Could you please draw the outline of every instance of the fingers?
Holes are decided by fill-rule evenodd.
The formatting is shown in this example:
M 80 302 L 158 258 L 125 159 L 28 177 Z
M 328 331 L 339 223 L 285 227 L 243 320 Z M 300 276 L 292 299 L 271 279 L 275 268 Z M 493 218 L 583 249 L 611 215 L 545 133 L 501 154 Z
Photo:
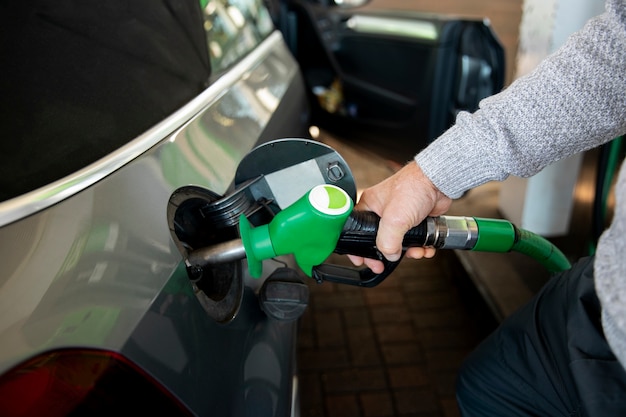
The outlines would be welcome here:
M 380 261 L 372 259 L 360 257 L 352 255 L 346 255 L 349 259 L 354 265 L 358 267 L 363 265 L 371 269 L 373 273 L 379 274 L 384 271 L 384 264 Z
M 379 274 L 383 272 L 384 272 L 384 264 L 380 261 L 372 259 L 366 258 L 364 261 L 365 266 L 366 266 L 374 272 L 374 273 Z
M 364 266 L 368 267 L 375 273 L 382 273 L 384 270 L 384 264 L 378 260 L 366 258 L 361 257 L 353 255 L 347 255 L 348 259 L 357 267 Z M 415 247 L 413 248 L 408 248 L 405 253 L 405 257 L 412 259 L 432 258 L 436 253 L 436 249 L 431 247 Z
M 348 258 L 353 264 L 354 265 L 358 267 L 364 264 L 364 260 L 365 258 L 359 256 L 353 255 L 347 255 Z
M 431 247 L 416 247 L 407 249 L 405 253 L 405 257 L 415 259 L 432 258 L 436 253 L 436 249 Z M 362 265 L 364 265 L 371 269 L 374 273 L 379 274 L 384 271 L 384 264 L 377 260 L 365 258 L 364 257 Z
M 434 257 L 436 253 L 436 249 L 432 247 L 417 247 L 413 248 L 409 248 L 406 252 L 404 256 L 411 259 L 415 259 L 430 258 Z

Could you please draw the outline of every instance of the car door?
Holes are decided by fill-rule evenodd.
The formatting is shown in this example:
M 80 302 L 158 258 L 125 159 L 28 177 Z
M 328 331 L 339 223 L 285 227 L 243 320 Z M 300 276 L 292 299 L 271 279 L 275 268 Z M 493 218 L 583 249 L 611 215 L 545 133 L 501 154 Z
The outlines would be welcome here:
M 383 143 L 390 156 L 403 160 L 427 144 L 451 125 L 460 110 L 476 110 L 479 100 L 501 90 L 504 79 L 504 56 L 503 49 L 486 19 L 467 19 L 410 11 L 363 8 L 367 0 L 346 2 L 330 1 L 293 0 L 283 4 L 277 23 L 301 67 L 313 106 L 313 123 L 348 138 L 368 137 Z

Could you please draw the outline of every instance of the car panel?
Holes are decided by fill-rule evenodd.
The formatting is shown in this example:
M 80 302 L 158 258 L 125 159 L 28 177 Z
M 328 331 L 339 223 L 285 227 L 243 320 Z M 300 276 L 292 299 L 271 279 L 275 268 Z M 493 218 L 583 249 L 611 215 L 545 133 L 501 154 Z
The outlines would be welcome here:
M 78 346 L 104 348 L 122 352 L 151 373 L 199 414 L 245 407 L 245 381 L 269 374 L 276 388 L 268 415 L 281 415 L 292 406 L 292 381 L 281 374 L 293 375 L 295 323 L 272 323 L 259 309 L 254 293 L 247 289 L 244 301 L 247 307 L 228 327 L 214 322 L 199 305 L 168 229 L 166 214 L 168 199 L 175 188 L 192 183 L 224 194 L 231 186 L 239 160 L 259 142 L 272 118 L 283 118 L 276 112 L 279 103 L 291 93 L 296 101 L 283 107 L 306 112 L 298 67 L 276 31 L 195 99 L 144 134 L 94 164 L 55 183 L 24 196 L 0 203 L 4 227 L 0 228 L 0 240 L 10 243 L 11 251 L 3 249 L 0 336 L 5 342 L 0 350 L 0 372 L 33 355 L 46 350 Z M 302 120 L 285 123 L 283 133 L 302 133 Z M 275 367 L 258 371 L 256 361 L 265 363 L 273 357 L 267 352 L 275 352 Z M 243 366 L 239 369 L 231 369 L 233 363 Z
M 148 369 L 157 379 L 168 382 L 168 386 L 183 402 L 200 415 L 228 415 L 283 416 L 297 413 L 297 401 L 294 391 L 296 366 L 293 342 L 297 335 L 297 321 L 283 322 L 270 319 L 260 310 L 256 293 L 249 287 L 245 290 L 239 314 L 227 326 L 206 319 L 206 313 L 197 303 L 194 294 L 189 293 L 184 270 L 172 277 L 168 284 L 172 290 L 160 294 L 139 324 L 123 350 L 124 355 Z M 173 350 L 179 353 L 173 361 L 170 355 Z

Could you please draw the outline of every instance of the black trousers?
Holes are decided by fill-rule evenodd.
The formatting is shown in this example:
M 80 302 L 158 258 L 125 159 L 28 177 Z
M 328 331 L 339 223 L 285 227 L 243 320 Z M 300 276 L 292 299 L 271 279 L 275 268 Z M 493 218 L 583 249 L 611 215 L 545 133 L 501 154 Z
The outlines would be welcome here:
M 457 399 L 462 416 L 569 416 L 626 416 L 626 373 L 611 351 L 604 337 L 601 326 L 601 309 L 595 292 L 593 280 L 593 258 L 583 258 L 568 271 L 555 275 L 532 300 L 509 317 L 467 358 L 460 371 L 457 382 Z

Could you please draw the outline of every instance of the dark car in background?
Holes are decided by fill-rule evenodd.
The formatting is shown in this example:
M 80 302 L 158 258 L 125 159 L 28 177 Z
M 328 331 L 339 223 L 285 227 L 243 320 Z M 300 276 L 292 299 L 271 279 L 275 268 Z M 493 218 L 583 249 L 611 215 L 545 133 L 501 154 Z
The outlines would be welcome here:
M 440 52 L 438 37 L 451 23 L 444 19 L 359 12 L 359 8 L 304 2 L 264 3 L 260 0 L 60 1 L 21 2 L 12 0 L 0 4 L 0 78 L 2 135 L 0 157 L 0 416 L 50 416 L 132 414 L 227 416 L 282 416 L 299 414 L 296 358 L 297 314 L 278 318 L 258 300 L 270 277 L 289 268 L 288 281 L 299 280 L 292 260 L 267 261 L 261 279 L 250 278 L 242 259 L 202 271 L 192 270 L 185 259 L 191 250 L 237 237 L 237 221 L 230 203 L 236 201 L 239 174 L 271 172 L 275 163 L 284 168 L 333 153 L 310 139 L 308 129 L 315 122 L 328 129 L 360 128 L 371 123 L 393 135 L 427 123 L 416 118 L 420 108 L 430 108 L 431 93 L 416 84 L 415 78 L 429 77 L 438 67 L 429 60 Z M 484 90 L 468 89 L 462 108 L 497 87 L 499 70 L 487 60 L 467 54 L 454 67 L 466 81 L 478 77 Z M 293 138 L 303 151 L 279 162 L 254 149 L 281 138 Z M 397 61 L 374 57 L 372 68 L 361 64 L 367 55 L 392 50 L 397 45 Z M 397 34 L 380 31 L 391 19 L 419 29 Z M 430 139 L 425 130 L 410 147 L 420 147 Z M 446 83 L 448 91 L 458 91 L 458 76 Z M 466 22 L 466 26 L 485 31 L 485 22 Z M 376 109 L 376 103 L 395 108 L 391 113 Z M 388 72 L 404 71 L 408 83 Z M 280 187 L 296 189 L 298 178 Z M 418 63 L 420 51 L 432 56 Z M 395 65 L 406 60 L 413 63 L 403 68 Z M 297 301 L 306 306 L 305 292 Z M 488 31 L 481 38 L 494 41 Z

